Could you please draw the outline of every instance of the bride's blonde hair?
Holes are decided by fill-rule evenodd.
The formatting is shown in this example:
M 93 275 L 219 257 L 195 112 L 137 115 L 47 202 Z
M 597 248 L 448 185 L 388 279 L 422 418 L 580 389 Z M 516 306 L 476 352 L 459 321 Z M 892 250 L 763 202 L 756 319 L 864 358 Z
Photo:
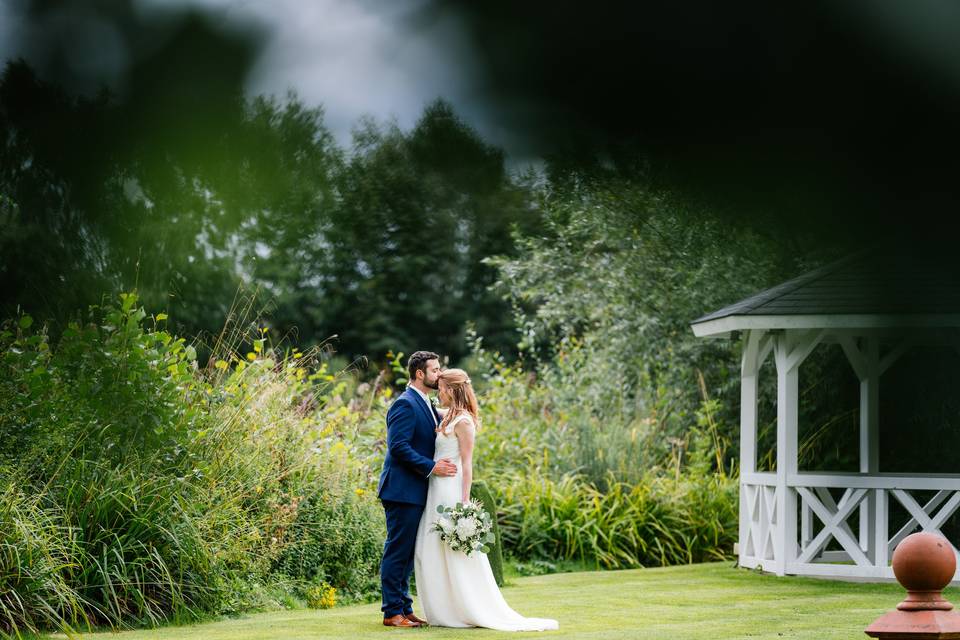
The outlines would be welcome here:
M 446 414 L 438 426 L 437 431 L 441 431 L 455 418 L 467 412 L 474 420 L 474 424 L 478 427 L 480 423 L 478 402 L 468 374 L 462 369 L 453 368 L 444 370 L 439 374 L 438 383 L 443 382 L 449 392 L 450 400 L 450 405 Z

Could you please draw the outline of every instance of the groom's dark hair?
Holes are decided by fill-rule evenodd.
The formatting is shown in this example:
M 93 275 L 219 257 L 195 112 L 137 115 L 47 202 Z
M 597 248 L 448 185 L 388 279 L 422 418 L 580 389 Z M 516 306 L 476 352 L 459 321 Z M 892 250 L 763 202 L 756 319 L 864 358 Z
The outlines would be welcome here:
M 408 358 L 407 368 L 410 382 L 416 381 L 416 371 L 426 371 L 427 361 L 434 359 L 439 360 L 440 356 L 438 354 L 428 351 L 416 351 Z

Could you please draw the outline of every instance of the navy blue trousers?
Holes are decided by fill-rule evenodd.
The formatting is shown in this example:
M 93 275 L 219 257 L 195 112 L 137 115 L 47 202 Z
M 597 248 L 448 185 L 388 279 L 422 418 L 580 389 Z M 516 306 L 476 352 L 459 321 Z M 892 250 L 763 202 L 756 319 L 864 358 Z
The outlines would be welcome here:
M 425 506 L 381 500 L 385 511 L 387 533 L 380 570 L 382 597 L 382 610 L 385 617 L 413 613 L 412 600 L 409 595 L 409 579 L 414 567 L 415 544 L 419 523 Z

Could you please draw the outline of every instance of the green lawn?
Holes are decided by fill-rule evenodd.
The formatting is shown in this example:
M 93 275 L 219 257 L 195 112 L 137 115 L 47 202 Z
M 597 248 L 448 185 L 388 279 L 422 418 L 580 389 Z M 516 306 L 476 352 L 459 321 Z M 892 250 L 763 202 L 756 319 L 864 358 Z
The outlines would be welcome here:
M 803 638 L 813 640 L 864 638 L 863 629 L 878 616 L 902 600 L 903 590 L 895 584 L 855 584 L 822 580 L 772 577 L 730 567 L 730 562 L 700 565 L 610 572 L 583 572 L 514 579 L 503 591 L 508 602 L 523 615 L 558 618 L 561 631 L 539 634 L 550 638 L 634 638 L 676 640 L 755 638 Z M 381 626 L 378 605 L 369 604 L 322 611 L 304 610 L 269 613 L 189 626 L 117 633 L 106 632 L 82 636 L 106 640 L 244 640 L 281 638 L 287 640 L 335 638 L 353 640 L 407 636 L 432 639 L 518 636 L 485 630 L 452 630 L 433 628 L 415 630 L 389 629 Z M 956 592 L 951 588 L 946 595 L 955 600 Z

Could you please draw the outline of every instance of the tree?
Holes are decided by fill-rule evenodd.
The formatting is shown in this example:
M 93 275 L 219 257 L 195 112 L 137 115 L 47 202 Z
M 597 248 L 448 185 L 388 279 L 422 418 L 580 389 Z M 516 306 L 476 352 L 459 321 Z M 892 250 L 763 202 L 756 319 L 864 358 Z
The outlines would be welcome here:
M 350 353 L 429 348 L 457 357 L 465 352 L 464 331 L 467 322 L 473 322 L 494 346 L 510 349 L 514 341 L 509 307 L 489 290 L 496 272 L 482 260 L 493 253 L 514 253 L 510 230 L 515 224 L 527 229 L 536 219 L 523 190 L 516 186 L 506 171 L 502 152 L 485 144 L 476 133 L 455 115 L 450 105 L 439 100 L 428 107 L 414 129 L 406 134 L 394 125 L 382 126 L 365 119 L 355 132 L 355 150 L 338 181 L 341 204 L 312 261 L 324 306 L 322 323 L 339 328 L 342 348 Z
M 783 240 L 724 223 L 724 219 L 686 201 L 680 195 L 655 188 L 645 178 L 604 171 L 578 171 L 549 167 L 550 178 L 537 193 L 544 224 L 535 235 L 517 234 L 517 257 L 491 260 L 499 268 L 499 287 L 515 307 L 525 355 L 537 362 L 556 394 L 569 393 L 605 420 L 625 423 L 652 419 L 658 435 L 653 444 L 666 448 L 668 436 L 682 437 L 696 421 L 706 396 L 722 401 L 719 421 L 735 426 L 738 342 L 696 340 L 688 326 L 692 320 L 806 270 L 811 265 L 789 251 Z
M 455 358 L 467 351 L 463 338 L 466 322 L 473 322 L 493 346 L 509 349 L 514 342 L 509 306 L 488 290 L 496 272 L 482 260 L 493 253 L 512 255 L 512 226 L 529 226 L 534 217 L 526 195 L 505 170 L 502 152 L 487 145 L 441 101 L 429 106 L 413 131 L 362 121 L 350 155 L 339 148 L 323 122 L 322 107 L 309 108 L 296 97 L 244 99 L 233 83 L 213 87 L 202 108 L 162 93 L 196 85 L 196 76 L 171 73 L 161 60 L 140 65 L 157 83 L 137 79 L 123 100 L 104 91 L 94 99 L 71 97 L 55 86 L 42 82 L 23 61 L 9 64 L 0 82 L 0 125 L 9 134 L 0 148 L 0 214 L 7 223 L 0 235 L 0 273 L 4 280 L 0 303 L 9 315 L 18 305 L 41 317 L 61 321 L 110 292 L 137 288 L 147 308 L 167 312 L 181 335 L 217 332 L 224 324 L 239 286 L 258 289 L 271 326 L 281 335 L 296 331 L 302 344 L 315 344 L 339 334 L 335 347 L 349 356 L 381 356 L 390 350 L 436 349 Z M 188 49 L 196 35 L 189 30 L 177 43 Z M 187 60 L 175 55 L 170 64 L 183 66 Z

